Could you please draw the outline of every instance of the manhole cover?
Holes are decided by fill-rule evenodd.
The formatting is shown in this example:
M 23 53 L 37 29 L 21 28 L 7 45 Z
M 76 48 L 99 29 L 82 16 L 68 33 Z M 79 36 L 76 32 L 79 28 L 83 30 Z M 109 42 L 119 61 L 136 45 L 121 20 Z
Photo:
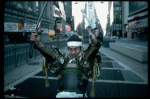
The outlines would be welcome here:
M 39 65 L 41 63 L 39 62 L 29 62 L 28 65 Z

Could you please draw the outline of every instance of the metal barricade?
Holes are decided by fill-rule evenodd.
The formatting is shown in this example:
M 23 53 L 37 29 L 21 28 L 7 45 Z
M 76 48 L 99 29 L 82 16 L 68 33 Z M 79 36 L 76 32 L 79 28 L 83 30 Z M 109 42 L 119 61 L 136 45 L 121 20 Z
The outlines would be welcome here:
M 13 46 L 4 46 L 4 70 L 10 69 L 20 65 L 23 64 L 24 64 L 30 61 L 34 58 L 35 59 L 42 56 L 42 54 L 36 49 L 33 50 L 33 52 L 32 59 L 29 58 L 30 43 L 29 45 L 29 43 L 27 44 L 18 44 L 12 47 Z M 57 46 L 57 42 L 57 41 L 54 40 L 49 42 L 44 43 L 42 44 L 49 46 Z M 60 40 L 58 43 L 60 43 L 58 48 L 62 48 L 66 46 L 67 44 L 67 40 Z

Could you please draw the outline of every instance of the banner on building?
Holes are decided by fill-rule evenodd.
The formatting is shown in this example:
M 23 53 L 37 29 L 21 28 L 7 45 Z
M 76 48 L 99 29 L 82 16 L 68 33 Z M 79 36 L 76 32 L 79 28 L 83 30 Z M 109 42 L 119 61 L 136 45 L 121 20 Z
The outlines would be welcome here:
M 24 31 L 24 23 L 18 23 L 18 31 L 20 32 Z
M 18 23 L 8 22 L 4 22 L 4 32 L 18 32 Z
M 24 23 L 24 28 L 25 32 L 32 32 L 36 30 L 36 24 L 26 23 Z

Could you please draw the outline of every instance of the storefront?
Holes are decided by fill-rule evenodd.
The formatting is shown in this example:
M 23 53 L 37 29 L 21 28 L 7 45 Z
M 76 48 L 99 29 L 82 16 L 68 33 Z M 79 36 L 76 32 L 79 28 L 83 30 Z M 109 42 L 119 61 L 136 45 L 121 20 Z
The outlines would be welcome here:
M 59 17 L 56 17 L 56 20 L 54 28 L 55 30 L 55 37 L 58 36 L 60 38 L 65 38 L 66 36 L 66 32 L 71 31 L 71 28 L 69 24 L 67 23 L 66 22 L 63 18 Z
M 134 18 L 130 20 L 128 20 L 128 28 L 130 32 L 131 30 L 132 35 L 132 39 L 148 39 L 145 37 L 148 37 L 148 30 L 147 32 L 148 28 L 148 15 L 141 16 L 137 15 L 132 17 Z
M 36 24 L 26 23 L 20 23 L 8 22 L 4 22 L 4 42 L 5 44 L 16 43 L 26 43 L 30 42 L 30 37 L 31 33 L 35 31 L 36 29 Z M 39 32 L 40 30 L 43 38 L 41 39 L 45 40 L 46 37 L 48 41 L 48 37 L 49 31 L 51 29 L 44 28 L 44 23 L 41 23 L 39 27 Z
M 130 1 L 129 4 L 129 11 L 128 20 L 128 24 L 127 28 L 128 26 L 127 32 L 128 32 L 127 34 L 128 38 L 135 39 L 143 40 L 147 40 L 148 38 L 148 3 L 145 1 Z

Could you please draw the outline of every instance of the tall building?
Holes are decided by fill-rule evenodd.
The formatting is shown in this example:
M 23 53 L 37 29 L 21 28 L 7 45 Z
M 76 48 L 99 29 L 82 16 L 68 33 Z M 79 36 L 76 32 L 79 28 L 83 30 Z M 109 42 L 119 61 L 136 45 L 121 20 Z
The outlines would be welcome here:
M 128 27 L 127 32 L 127 37 L 131 39 L 139 39 L 148 40 L 148 2 L 146 1 L 129 1 L 129 9 L 128 22 L 127 29 Z
M 122 1 L 122 38 L 127 38 L 127 29 L 128 21 L 129 7 L 129 1 Z
M 29 42 L 30 33 L 34 31 L 35 31 L 37 21 L 41 11 L 42 11 L 43 6 L 45 2 L 46 1 L 8 1 L 5 3 L 4 10 L 4 44 L 13 43 L 18 43 Z M 48 3 L 45 10 L 41 23 L 40 28 L 43 32 L 42 33 L 42 41 L 48 41 L 48 33 L 55 30 L 52 28 L 54 27 L 54 23 L 55 19 L 53 17 L 53 1 L 48 1 Z
M 127 37 L 129 39 L 140 39 L 147 40 L 148 38 L 148 2 L 144 1 L 113 1 L 115 2 L 109 1 L 108 4 L 108 8 L 107 25 L 107 34 L 110 34 L 112 36 L 116 35 L 116 32 L 114 31 L 119 31 L 120 36 L 123 37 Z M 120 30 L 121 29 L 123 30 Z
M 66 17 L 66 22 L 70 25 L 71 29 L 71 31 L 74 31 L 74 17 L 72 15 L 72 1 L 64 1 L 64 6 Z
M 122 38 L 122 2 L 120 1 L 108 1 L 108 19 L 109 21 L 107 25 L 108 26 L 107 29 L 107 33 L 109 33 L 111 37 L 112 36 L 117 36 L 119 34 Z
M 106 35 L 111 36 L 112 36 L 113 29 L 114 17 L 114 12 L 113 7 L 114 9 L 113 1 L 109 1 L 108 4 L 108 13 L 107 17 L 108 15 L 107 19 L 108 17 L 107 21 L 108 20 L 107 25 L 106 29 L 107 27 L 106 32 L 107 32 Z

